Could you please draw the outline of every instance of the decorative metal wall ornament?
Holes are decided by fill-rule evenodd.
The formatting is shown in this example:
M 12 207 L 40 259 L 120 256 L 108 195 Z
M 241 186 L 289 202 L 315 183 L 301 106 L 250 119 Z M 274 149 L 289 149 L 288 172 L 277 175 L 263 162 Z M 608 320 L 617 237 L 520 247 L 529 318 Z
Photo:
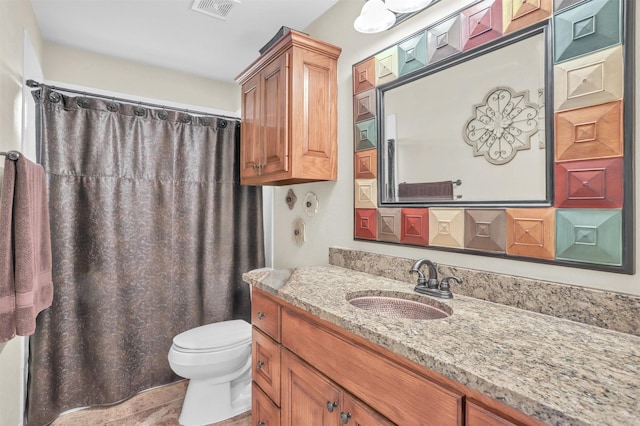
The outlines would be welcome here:
M 297 200 L 297 197 L 292 189 L 289 189 L 285 198 L 285 201 L 289 208 L 289 211 L 293 209 Z
M 306 194 L 304 204 L 304 209 L 307 216 L 313 216 L 317 213 L 318 209 L 318 199 L 316 195 L 312 192 L 310 192 Z
M 466 143 L 473 147 L 473 156 L 484 156 L 488 162 L 498 165 L 505 164 L 512 160 L 518 151 L 530 149 L 530 137 L 538 131 L 538 104 L 529 102 L 529 92 L 525 91 L 517 93 L 513 89 L 506 87 L 498 87 L 487 94 L 483 103 L 474 106 L 475 116 L 466 122 L 463 136 Z
M 305 235 L 305 222 L 300 218 L 296 218 L 292 224 L 293 231 L 292 233 L 292 237 L 297 246 L 302 246 L 306 240 Z

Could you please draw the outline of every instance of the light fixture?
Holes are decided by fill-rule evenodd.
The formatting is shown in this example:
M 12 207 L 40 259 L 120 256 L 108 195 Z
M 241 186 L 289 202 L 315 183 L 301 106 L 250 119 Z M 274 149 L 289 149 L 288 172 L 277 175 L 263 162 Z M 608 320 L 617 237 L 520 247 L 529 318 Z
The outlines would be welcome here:
M 360 14 L 354 22 L 354 27 L 358 32 L 365 33 L 377 33 L 391 28 L 395 23 L 397 16 L 386 7 L 382 0 L 367 0 L 363 6 Z
M 398 13 L 410 13 L 418 11 L 425 8 L 431 4 L 433 0 L 385 0 L 385 4 L 388 9 L 393 12 Z

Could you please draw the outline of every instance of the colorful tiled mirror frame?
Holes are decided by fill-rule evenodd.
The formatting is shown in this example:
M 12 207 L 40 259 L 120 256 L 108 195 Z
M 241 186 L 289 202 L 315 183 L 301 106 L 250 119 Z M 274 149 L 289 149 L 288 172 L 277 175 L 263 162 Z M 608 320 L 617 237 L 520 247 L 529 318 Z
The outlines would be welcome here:
M 415 246 L 442 250 L 630 274 L 635 273 L 634 257 L 633 160 L 633 0 L 542 0 L 528 1 L 498 0 L 472 1 L 466 8 L 353 65 L 354 126 L 354 239 Z M 394 206 L 380 205 L 377 192 L 379 162 L 378 145 L 381 129 L 378 117 L 380 107 L 375 110 L 380 87 L 397 79 L 410 78 L 437 63 L 442 52 L 433 53 L 433 47 L 448 41 L 432 39 L 439 33 L 434 28 L 445 26 L 454 32 L 448 55 L 464 55 L 466 51 L 488 45 L 515 31 L 524 30 L 545 21 L 553 28 L 553 99 L 554 201 L 543 207 L 503 206 L 475 208 L 468 205 L 411 204 Z M 410 65 L 397 62 L 410 60 Z

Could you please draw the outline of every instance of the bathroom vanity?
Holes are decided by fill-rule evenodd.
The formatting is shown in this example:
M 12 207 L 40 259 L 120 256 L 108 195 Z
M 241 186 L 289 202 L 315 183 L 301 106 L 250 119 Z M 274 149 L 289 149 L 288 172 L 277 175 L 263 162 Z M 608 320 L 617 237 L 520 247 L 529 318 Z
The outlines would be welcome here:
M 640 381 L 635 370 L 640 363 L 640 338 L 458 295 L 451 300 L 441 301 L 414 293 L 410 284 L 333 266 L 321 266 L 282 271 L 258 270 L 245 274 L 243 279 L 252 285 L 253 361 L 253 425 L 375 424 L 492 425 L 585 424 L 611 425 L 638 424 L 640 413 L 636 397 Z M 451 315 L 447 318 L 425 321 L 385 317 L 350 305 L 347 299 L 363 295 L 381 295 L 423 301 L 446 309 Z

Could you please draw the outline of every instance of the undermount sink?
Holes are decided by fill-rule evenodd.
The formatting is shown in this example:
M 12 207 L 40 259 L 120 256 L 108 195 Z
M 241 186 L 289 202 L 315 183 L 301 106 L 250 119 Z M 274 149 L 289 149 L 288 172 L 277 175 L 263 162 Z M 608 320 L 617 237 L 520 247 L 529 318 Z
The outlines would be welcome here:
M 401 318 L 421 320 L 441 319 L 447 317 L 451 314 L 442 309 L 423 302 L 411 300 L 393 296 L 368 296 L 358 296 L 348 297 L 348 302 L 354 306 L 384 316 L 392 318 Z M 451 308 L 445 307 L 449 310 Z

